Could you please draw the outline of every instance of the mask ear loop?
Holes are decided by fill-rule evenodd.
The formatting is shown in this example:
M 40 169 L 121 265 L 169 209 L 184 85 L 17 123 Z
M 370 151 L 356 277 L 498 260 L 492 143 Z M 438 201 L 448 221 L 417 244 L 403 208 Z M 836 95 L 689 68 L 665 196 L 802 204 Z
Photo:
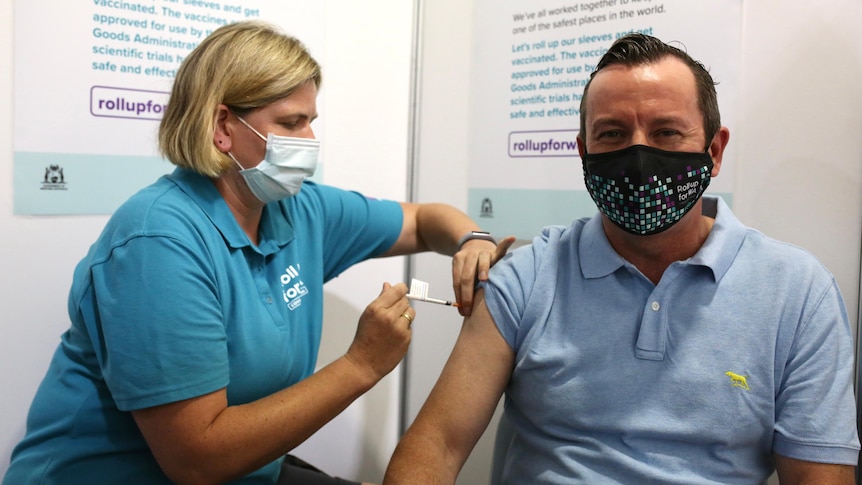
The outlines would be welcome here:
M 252 131 L 259 137 L 266 142 L 267 138 L 265 137 L 259 132 L 255 129 L 247 122 L 241 117 L 235 114 L 237 118 L 242 123 Z
M 267 138 L 265 137 L 255 129 L 246 121 L 241 117 L 235 113 L 233 113 L 239 121 L 256 134 L 260 138 L 267 143 Z M 230 151 L 226 152 L 229 156 L 235 163 L 239 168 L 240 171 L 246 170 L 238 161 Z
M 229 157 L 233 160 L 239 169 L 239 171 L 247 170 L 238 162 L 238 161 L 233 154 L 229 151 L 227 153 Z

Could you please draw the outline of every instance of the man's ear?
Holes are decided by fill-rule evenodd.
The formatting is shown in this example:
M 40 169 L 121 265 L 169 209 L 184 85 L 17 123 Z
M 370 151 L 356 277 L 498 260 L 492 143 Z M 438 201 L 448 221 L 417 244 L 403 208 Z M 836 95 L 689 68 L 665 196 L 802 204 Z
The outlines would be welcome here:
M 227 122 L 230 114 L 229 108 L 225 104 L 220 104 L 216 109 L 214 116 L 214 121 L 215 127 L 213 137 L 213 141 L 215 146 L 220 152 L 225 153 L 229 152 L 232 146 L 231 133 L 231 129 Z
M 711 173 L 711 177 L 717 177 L 720 171 L 724 152 L 729 141 L 730 134 L 727 127 L 722 126 L 714 136 L 708 148 L 708 152 L 714 164 Z

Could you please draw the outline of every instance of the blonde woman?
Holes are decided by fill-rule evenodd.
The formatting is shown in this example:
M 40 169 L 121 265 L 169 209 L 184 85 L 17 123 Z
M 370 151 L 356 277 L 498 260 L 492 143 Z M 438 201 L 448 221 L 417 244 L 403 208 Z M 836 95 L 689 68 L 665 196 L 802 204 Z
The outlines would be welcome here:
M 466 215 L 445 204 L 414 204 L 383 200 L 306 181 L 316 167 L 318 146 L 310 123 L 317 117 L 316 98 L 321 85 L 320 67 L 299 41 L 261 22 L 244 22 L 218 28 L 187 57 L 179 69 L 159 133 L 160 151 L 178 168 L 127 200 L 116 212 L 75 272 L 69 302 L 71 322 L 31 407 L 26 436 L 15 450 L 3 485 L 40 484 L 277 483 L 283 458 L 396 367 L 408 348 L 415 311 L 408 305 L 406 285 L 383 283 L 381 293 L 361 314 L 355 339 L 342 357 L 314 373 L 323 315 L 323 284 L 354 264 L 370 258 L 431 250 L 453 256 L 453 278 L 462 313 L 470 313 L 474 282 L 505 252 L 512 239 L 495 244 Z M 296 478 L 294 483 L 345 483 L 318 473 L 316 479 Z

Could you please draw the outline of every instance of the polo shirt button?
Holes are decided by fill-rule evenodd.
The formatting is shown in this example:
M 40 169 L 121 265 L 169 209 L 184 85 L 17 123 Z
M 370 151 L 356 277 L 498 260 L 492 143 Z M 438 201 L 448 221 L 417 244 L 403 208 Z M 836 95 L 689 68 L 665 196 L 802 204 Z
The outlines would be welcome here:
M 271 304 L 273 302 L 272 297 L 267 297 L 266 300 L 268 304 Z
M 651 305 L 651 309 L 654 311 L 659 311 L 660 309 L 660 305 L 657 301 L 653 301 Z

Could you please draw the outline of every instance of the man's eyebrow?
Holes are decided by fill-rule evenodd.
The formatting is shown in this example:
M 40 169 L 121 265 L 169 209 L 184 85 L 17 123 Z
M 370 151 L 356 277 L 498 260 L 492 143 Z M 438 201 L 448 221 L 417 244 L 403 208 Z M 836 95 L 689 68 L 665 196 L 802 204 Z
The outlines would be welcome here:
M 651 124 L 687 124 L 686 120 L 683 116 L 669 115 L 661 116 L 656 118 L 652 120 Z
M 596 119 L 595 119 L 591 125 L 592 129 L 600 128 L 617 127 L 621 127 L 626 126 L 624 122 L 618 118 L 614 117 L 601 117 Z
M 600 117 L 594 120 L 591 125 L 594 129 L 598 127 L 606 128 L 609 127 L 624 127 L 628 124 L 618 117 L 608 116 L 604 117 Z M 684 116 L 670 115 L 663 115 L 649 120 L 649 125 L 676 124 L 689 124 Z

